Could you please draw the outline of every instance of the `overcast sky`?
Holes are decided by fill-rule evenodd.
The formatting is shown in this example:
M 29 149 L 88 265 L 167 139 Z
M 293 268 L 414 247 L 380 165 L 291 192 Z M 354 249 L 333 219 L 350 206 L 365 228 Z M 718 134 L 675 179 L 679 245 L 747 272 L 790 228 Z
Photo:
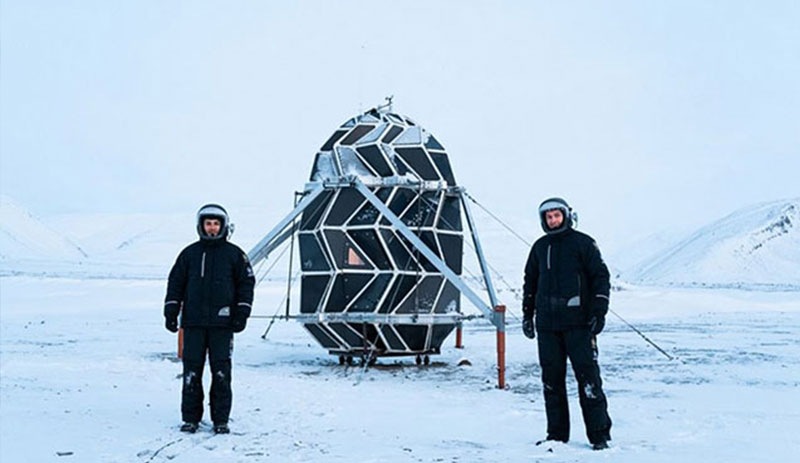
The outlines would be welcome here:
M 353 1 L 266 2 L 1 0 L 0 5 L 0 190 L 40 216 L 69 212 L 190 212 L 206 201 L 219 201 L 230 208 L 258 206 L 288 210 L 294 192 L 306 183 L 315 152 L 341 122 L 394 96 L 394 110 L 414 119 L 446 145 L 458 181 L 484 204 L 504 217 L 534 216 L 537 204 L 547 196 L 563 196 L 581 212 L 581 226 L 604 242 L 676 227 L 698 227 L 749 204 L 800 195 L 800 1 L 507 2 Z

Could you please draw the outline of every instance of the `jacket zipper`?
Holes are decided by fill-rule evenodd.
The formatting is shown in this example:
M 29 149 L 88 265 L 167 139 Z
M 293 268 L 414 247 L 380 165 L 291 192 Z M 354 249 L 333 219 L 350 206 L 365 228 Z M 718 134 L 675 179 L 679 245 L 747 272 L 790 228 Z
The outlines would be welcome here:
M 547 269 L 550 270 L 551 268 L 551 246 L 552 245 L 548 244 L 547 253 Z
M 204 250 L 202 257 L 201 267 L 201 271 L 200 274 L 201 278 L 204 278 L 205 263 L 206 257 L 206 253 Z

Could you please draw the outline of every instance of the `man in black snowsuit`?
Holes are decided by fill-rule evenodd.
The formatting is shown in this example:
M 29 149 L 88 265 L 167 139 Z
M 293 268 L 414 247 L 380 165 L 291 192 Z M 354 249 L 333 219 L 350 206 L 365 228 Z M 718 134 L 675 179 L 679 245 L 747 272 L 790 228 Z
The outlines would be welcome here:
M 538 335 L 538 350 L 541 369 L 547 419 L 547 440 L 568 442 L 570 429 L 566 383 L 567 357 L 570 361 L 578 384 L 580 404 L 587 436 L 595 450 L 605 449 L 610 438 L 611 420 L 607 412 L 607 402 L 603 390 L 597 358 L 596 336 L 603 330 L 609 303 L 609 273 L 595 241 L 590 236 L 573 229 L 573 213 L 567 202 L 560 198 L 550 198 L 539 206 L 541 224 L 546 234 L 535 242 L 530 252 L 525 269 L 523 309 L 523 331 L 527 337 L 533 339 Z
M 229 433 L 228 423 L 232 402 L 231 385 L 233 334 L 243 331 L 251 312 L 255 282 L 253 271 L 246 255 L 240 248 L 228 241 L 231 228 L 226 210 L 215 203 L 202 206 L 197 215 L 197 229 L 200 239 L 187 247 L 180 253 L 169 275 L 164 311 L 166 329 L 173 333 L 178 331 L 178 316 L 184 332 L 182 401 L 181 408 L 183 422 L 181 431 L 195 433 L 204 411 L 203 402 L 204 395 L 202 381 L 205 360 L 208 353 L 212 377 L 210 392 L 210 409 L 215 433 Z

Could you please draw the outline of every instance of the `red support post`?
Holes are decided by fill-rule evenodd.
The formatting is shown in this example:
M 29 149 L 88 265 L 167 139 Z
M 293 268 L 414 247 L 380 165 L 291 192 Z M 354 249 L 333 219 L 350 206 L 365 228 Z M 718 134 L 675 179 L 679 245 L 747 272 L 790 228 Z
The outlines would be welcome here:
M 456 335 L 455 348 L 460 349 L 464 348 L 463 347 L 463 340 L 462 329 L 462 325 L 459 323 L 456 328 Z
M 183 328 L 180 328 L 178 332 L 178 344 L 177 357 L 182 360 L 183 354 L 184 336 L 184 332 Z
M 497 335 L 497 349 L 498 387 L 500 389 L 505 389 L 505 317 L 506 307 L 503 305 L 499 305 L 494 308 L 496 318 L 498 322 Z

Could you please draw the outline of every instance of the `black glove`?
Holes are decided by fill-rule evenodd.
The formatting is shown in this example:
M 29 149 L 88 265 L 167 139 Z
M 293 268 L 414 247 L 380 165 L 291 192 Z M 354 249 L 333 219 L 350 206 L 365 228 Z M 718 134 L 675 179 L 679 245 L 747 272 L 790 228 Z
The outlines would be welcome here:
M 167 330 L 175 334 L 178 330 L 178 322 L 177 317 L 165 317 L 165 326 Z
M 534 320 L 531 318 L 524 318 L 522 324 L 523 333 L 527 338 L 531 339 L 535 339 L 535 329 Z
M 596 316 L 592 316 L 589 322 L 589 326 L 590 330 L 593 335 L 597 335 L 601 333 L 604 327 L 605 323 L 605 316 L 600 316 L 594 315 Z
M 234 333 L 239 333 L 243 331 L 245 329 L 247 320 L 246 317 L 233 317 L 231 320 L 231 327 Z

